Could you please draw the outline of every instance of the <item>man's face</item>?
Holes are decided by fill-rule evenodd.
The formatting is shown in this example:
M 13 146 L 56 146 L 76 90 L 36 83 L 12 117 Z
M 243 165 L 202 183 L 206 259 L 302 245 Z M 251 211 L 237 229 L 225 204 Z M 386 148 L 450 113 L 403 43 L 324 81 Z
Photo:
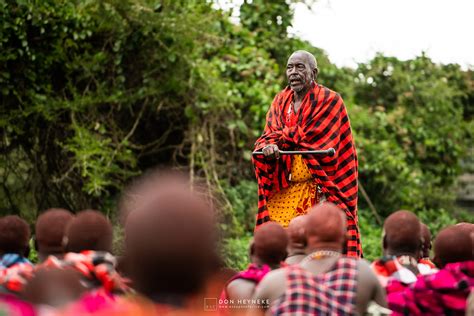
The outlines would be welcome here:
M 307 56 L 301 53 L 296 53 L 291 55 L 288 61 L 287 65 L 286 74 L 290 88 L 295 92 L 299 92 L 304 90 L 310 87 L 313 76 L 313 71 L 307 60 Z

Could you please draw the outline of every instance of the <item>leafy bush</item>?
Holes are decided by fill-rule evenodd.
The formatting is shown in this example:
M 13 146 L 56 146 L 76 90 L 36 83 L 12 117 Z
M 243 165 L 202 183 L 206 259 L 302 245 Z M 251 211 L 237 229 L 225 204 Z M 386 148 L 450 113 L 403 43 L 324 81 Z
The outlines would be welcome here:
M 223 241 L 223 246 L 222 255 L 225 261 L 226 266 L 235 270 L 240 271 L 245 270 L 250 262 L 249 255 L 249 247 L 251 239 L 252 238 L 250 234 L 245 234 L 237 238 L 228 238 Z

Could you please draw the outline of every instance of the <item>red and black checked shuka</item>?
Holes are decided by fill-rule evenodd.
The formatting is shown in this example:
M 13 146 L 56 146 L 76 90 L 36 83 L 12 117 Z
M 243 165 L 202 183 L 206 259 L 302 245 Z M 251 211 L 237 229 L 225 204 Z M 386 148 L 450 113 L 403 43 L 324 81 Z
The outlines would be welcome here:
M 356 298 L 358 269 L 357 264 L 357 259 L 346 257 L 340 257 L 332 269 L 332 270 L 318 275 L 306 270 L 299 265 L 289 266 L 286 270 L 286 289 L 283 295 L 271 303 L 270 309 L 271 315 L 357 315 Z
M 298 112 L 298 123 L 293 127 L 285 126 L 285 116 L 293 98 L 293 92 L 288 86 L 276 96 L 267 114 L 267 120 L 263 135 L 255 142 L 255 150 L 260 150 L 267 145 L 276 144 L 282 150 L 321 150 L 333 147 L 337 153 L 331 157 L 317 157 L 313 155 L 304 155 L 303 159 L 315 180 L 328 200 L 346 212 L 348 237 L 347 246 L 347 256 L 359 257 L 362 255 L 358 225 L 357 210 L 358 184 L 357 180 L 358 174 L 357 156 L 353 141 L 349 119 L 342 98 L 335 92 L 319 84 L 313 84 L 311 88 L 303 100 Z M 292 160 L 291 156 L 284 155 L 278 160 L 269 160 L 263 156 L 255 156 L 253 160 L 258 184 L 258 212 L 256 222 L 256 227 L 270 220 L 267 204 L 272 195 L 289 186 L 289 176 Z

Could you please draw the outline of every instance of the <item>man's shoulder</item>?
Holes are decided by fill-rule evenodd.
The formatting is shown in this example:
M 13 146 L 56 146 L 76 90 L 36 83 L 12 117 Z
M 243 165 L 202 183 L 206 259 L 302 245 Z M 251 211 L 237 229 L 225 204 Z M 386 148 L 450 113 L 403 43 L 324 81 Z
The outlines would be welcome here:
M 319 87 L 324 94 L 328 96 L 328 99 L 332 99 L 337 98 L 342 99 L 341 95 L 337 92 L 323 85 L 319 84 L 317 86 Z
M 285 97 L 287 94 L 291 92 L 291 88 L 290 90 L 289 86 L 286 86 L 286 87 L 277 93 L 274 98 L 274 101 L 278 100 Z
M 288 267 L 284 267 L 273 270 L 266 274 L 264 278 L 260 281 L 259 286 L 259 287 L 266 288 L 270 288 L 276 285 L 284 283 L 286 281 L 286 277 L 287 271 L 291 266 L 286 266 Z

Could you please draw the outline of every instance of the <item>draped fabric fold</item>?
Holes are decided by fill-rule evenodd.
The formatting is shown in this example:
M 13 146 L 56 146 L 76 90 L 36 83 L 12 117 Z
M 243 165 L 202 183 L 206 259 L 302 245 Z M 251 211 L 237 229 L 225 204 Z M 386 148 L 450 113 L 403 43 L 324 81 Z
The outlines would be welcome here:
M 313 177 L 329 201 L 336 205 L 346 212 L 348 234 L 347 255 L 358 257 L 362 255 L 357 216 L 357 194 L 358 190 L 357 179 L 358 173 L 356 151 L 353 142 L 349 119 L 342 98 L 335 92 L 321 85 L 313 84 L 303 101 L 297 113 L 298 119 L 298 124 L 291 126 L 285 126 L 285 116 L 293 98 L 293 91 L 288 87 L 278 94 L 273 101 L 267 116 L 266 126 L 262 135 L 255 143 L 255 150 L 260 150 L 267 145 L 276 144 L 282 150 L 314 150 L 334 148 L 336 152 L 334 156 L 318 157 L 311 155 L 303 156 L 304 161 L 307 165 Z M 277 160 L 270 160 L 262 156 L 257 156 L 253 159 L 258 185 L 258 210 L 256 222 L 256 227 L 270 220 L 267 204 L 272 195 L 289 186 L 289 176 L 292 160 L 291 156 L 283 156 Z

